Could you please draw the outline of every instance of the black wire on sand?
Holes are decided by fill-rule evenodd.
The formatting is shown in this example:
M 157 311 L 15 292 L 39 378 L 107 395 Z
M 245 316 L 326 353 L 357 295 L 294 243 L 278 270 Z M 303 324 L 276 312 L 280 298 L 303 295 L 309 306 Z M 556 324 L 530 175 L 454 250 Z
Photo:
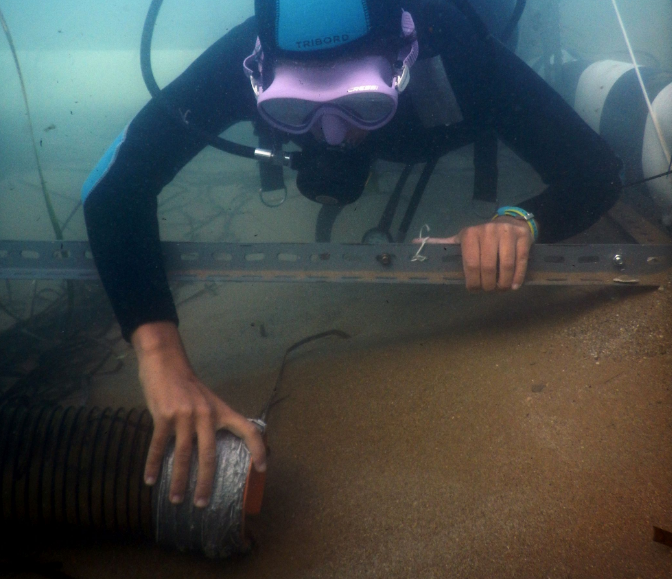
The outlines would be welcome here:
M 283 377 L 287 359 L 290 353 L 310 342 L 330 336 L 334 336 L 343 339 L 349 339 L 351 335 L 339 330 L 334 329 L 309 336 L 298 341 L 290 346 L 285 352 L 275 384 L 270 396 L 268 402 L 258 418 L 265 422 L 271 408 L 277 402 L 276 398 Z

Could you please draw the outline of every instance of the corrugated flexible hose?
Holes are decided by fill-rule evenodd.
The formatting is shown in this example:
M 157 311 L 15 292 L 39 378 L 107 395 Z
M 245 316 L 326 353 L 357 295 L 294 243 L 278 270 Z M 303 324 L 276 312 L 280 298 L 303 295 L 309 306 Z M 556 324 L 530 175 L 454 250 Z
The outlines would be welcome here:
M 0 525 L 6 529 L 15 525 L 37 527 L 68 525 L 153 538 L 163 545 L 180 549 L 201 551 L 211 557 L 223 557 L 249 549 L 244 527 L 244 516 L 259 510 L 264 480 L 254 479 L 248 450 L 239 438 L 225 431 L 217 434 L 218 465 L 211 504 L 205 510 L 193 507 L 193 490 L 197 473 L 196 452 L 193 457 L 190 485 L 184 504 L 176 506 L 169 503 L 168 497 L 173 455 L 172 447 L 165 457 L 161 477 L 153 488 L 143 483 L 144 466 L 153 428 L 149 412 L 136 410 L 90 409 L 49 405 L 33 408 L 7 403 L 0 406 Z M 256 422 L 262 431 L 265 424 Z

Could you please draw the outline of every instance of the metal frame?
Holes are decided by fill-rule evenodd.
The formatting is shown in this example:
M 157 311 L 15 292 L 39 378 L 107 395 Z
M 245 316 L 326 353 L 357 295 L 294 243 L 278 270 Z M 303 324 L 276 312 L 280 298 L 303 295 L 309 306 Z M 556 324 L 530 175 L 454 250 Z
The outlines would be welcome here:
M 406 244 L 266 243 L 245 244 L 223 243 L 191 243 L 163 242 L 165 268 L 172 280 L 188 281 L 283 282 L 343 282 L 442 284 L 464 283 L 460 247 L 456 245 L 427 245 L 421 249 L 421 260 L 413 260 L 419 249 L 418 245 Z M 609 244 L 597 245 L 537 244 L 532 247 L 526 281 L 530 285 L 603 285 L 626 284 L 645 286 L 660 286 L 672 269 L 672 244 Z M 75 241 L 0 241 L 0 279 L 51 279 L 96 280 L 98 276 L 88 243 Z

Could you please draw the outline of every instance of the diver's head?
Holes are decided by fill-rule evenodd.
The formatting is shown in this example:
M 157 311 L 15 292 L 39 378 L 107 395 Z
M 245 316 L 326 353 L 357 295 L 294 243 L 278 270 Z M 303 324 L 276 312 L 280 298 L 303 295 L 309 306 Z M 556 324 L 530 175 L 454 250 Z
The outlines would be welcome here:
M 386 125 L 396 113 L 398 95 L 407 85 L 411 68 L 419 53 L 412 16 L 399 6 L 396 0 L 256 0 L 255 7 L 259 36 L 254 52 L 245 60 L 244 67 L 254 90 L 260 115 L 275 128 L 291 134 L 313 133 L 318 140 L 334 146 L 347 142 L 354 144 L 368 132 Z

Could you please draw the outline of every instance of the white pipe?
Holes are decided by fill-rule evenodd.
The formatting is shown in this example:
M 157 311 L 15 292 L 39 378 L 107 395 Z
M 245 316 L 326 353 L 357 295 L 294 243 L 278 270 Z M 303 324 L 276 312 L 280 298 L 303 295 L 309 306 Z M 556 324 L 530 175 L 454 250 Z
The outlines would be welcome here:
M 671 162 L 671 155 L 666 143 L 659 123 L 654 111 L 643 81 L 631 44 L 617 5 L 616 0 L 612 0 L 613 5 L 632 61 L 643 93 L 645 98 L 652 121 L 655 127 L 659 142 L 669 166 Z
M 647 119 L 644 135 L 642 154 L 642 168 L 644 177 L 649 177 L 668 170 L 669 162 L 664 156 L 657 139 L 651 115 Z M 658 94 L 652 104 L 656 117 L 663 132 L 666 137 L 666 144 L 672 147 L 672 82 Z M 672 225 L 672 194 L 671 181 L 667 179 L 657 179 L 646 183 L 654 201 L 665 211 L 662 217 L 663 223 L 668 226 Z
M 581 75 L 578 82 L 573 105 L 575 110 L 582 118 L 595 132 L 600 133 L 600 125 L 605 104 L 608 96 L 615 84 L 624 74 L 632 70 L 633 65 L 629 63 L 610 60 L 603 60 L 589 65 Z

